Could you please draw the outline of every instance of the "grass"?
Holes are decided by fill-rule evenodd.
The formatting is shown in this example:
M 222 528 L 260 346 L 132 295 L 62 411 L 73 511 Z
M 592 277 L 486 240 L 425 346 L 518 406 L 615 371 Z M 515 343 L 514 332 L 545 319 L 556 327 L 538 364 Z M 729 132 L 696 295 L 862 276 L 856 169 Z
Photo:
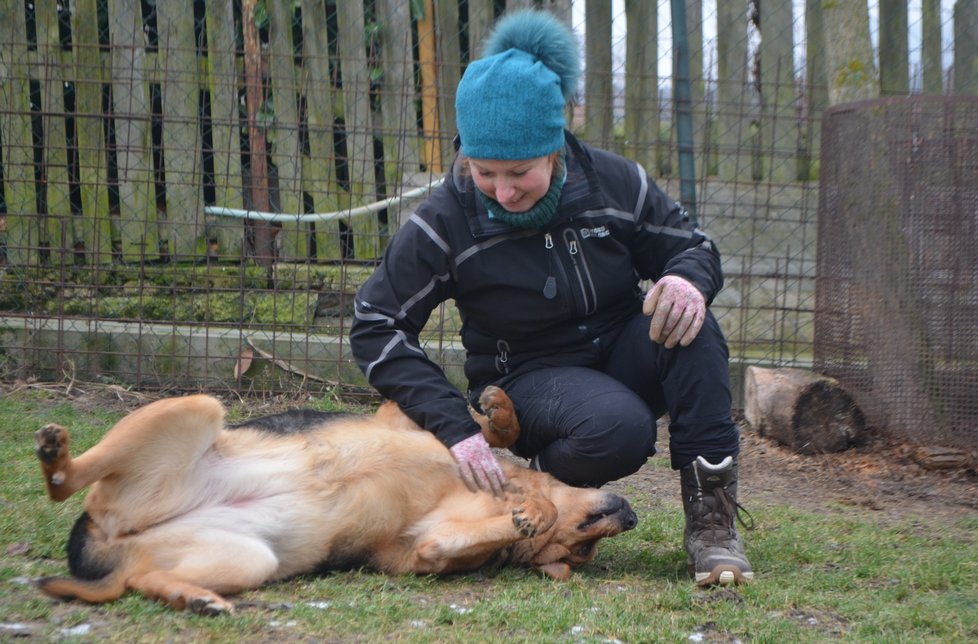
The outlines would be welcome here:
M 758 527 L 747 536 L 748 552 L 759 578 L 754 584 L 734 589 L 697 590 L 685 574 L 685 556 L 681 551 L 682 520 L 677 501 L 644 497 L 625 481 L 625 488 L 641 518 L 638 529 L 603 543 L 595 562 L 577 572 L 569 582 L 553 582 L 527 570 L 505 569 L 444 578 L 411 576 L 391 577 L 361 571 L 318 577 L 301 577 L 238 596 L 235 615 L 212 619 L 172 611 L 134 594 L 101 607 L 57 602 L 42 596 L 29 582 L 36 576 L 66 573 L 63 549 L 68 530 L 81 508 L 81 498 L 59 505 L 47 501 L 32 451 L 32 432 L 53 419 L 72 428 L 75 453 L 93 443 L 118 414 L 105 409 L 85 410 L 40 391 L 22 391 L 0 397 L 0 595 L 0 641 L 19 628 L 38 639 L 141 641 L 269 642 L 274 640 L 448 642 L 557 641 L 580 642 L 714 641 L 815 642 L 835 640 L 875 642 L 974 641 L 978 636 L 978 517 L 972 515 L 949 524 L 914 517 L 881 525 L 869 516 L 842 509 L 821 514 L 803 512 L 789 506 L 751 507 Z M 242 407 L 233 413 L 248 416 L 252 411 Z

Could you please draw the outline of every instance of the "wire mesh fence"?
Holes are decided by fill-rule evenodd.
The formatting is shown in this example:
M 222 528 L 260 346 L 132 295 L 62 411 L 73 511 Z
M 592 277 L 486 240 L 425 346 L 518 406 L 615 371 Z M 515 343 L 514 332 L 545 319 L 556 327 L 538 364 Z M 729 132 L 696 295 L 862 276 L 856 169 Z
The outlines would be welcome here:
M 832 108 L 826 116 L 820 210 L 817 309 L 815 344 L 816 368 L 842 381 L 874 422 L 906 437 L 965 447 L 978 444 L 978 330 L 973 322 L 978 311 L 978 115 L 978 97 L 921 98 L 880 100 Z M 846 143 L 867 129 L 873 131 L 857 149 Z
M 666 191 L 682 201 L 721 249 L 727 283 L 713 307 L 730 341 L 735 386 L 747 364 L 810 366 L 815 360 L 817 231 L 820 123 L 831 86 L 818 3 L 787 0 L 769 3 L 685 2 L 687 29 L 673 29 L 669 3 L 598 0 L 354 0 L 188 0 L 184 2 L 84 0 L 0 1 L 0 169 L 0 378 L 100 379 L 138 387 L 261 390 L 336 388 L 366 390 L 346 344 L 353 294 L 376 263 L 389 237 L 449 166 L 454 150 L 454 88 L 499 14 L 531 5 L 554 12 L 578 34 L 586 73 L 568 120 L 581 139 L 635 158 Z M 967 7 L 953 17 L 948 3 L 924 2 L 921 9 L 876 16 L 875 34 L 903 33 L 903 71 L 879 45 L 881 88 L 892 93 L 970 91 L 970 77 L 952 75 L 951 26 L 972 34 Z M 695 177 L 680 175 L 675 110 L 674 38 L 688 42 Z M 430 322 L 424 333 L 428 353 L 463 387 L 457 315 L 449 303 Z

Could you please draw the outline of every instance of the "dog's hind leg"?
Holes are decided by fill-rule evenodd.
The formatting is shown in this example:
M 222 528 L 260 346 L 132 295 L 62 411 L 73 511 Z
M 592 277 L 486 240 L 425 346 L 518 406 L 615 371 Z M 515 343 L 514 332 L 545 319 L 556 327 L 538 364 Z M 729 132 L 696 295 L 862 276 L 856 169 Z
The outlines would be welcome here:
M 148 598 L 158 600 L 177 610 L 187 609 L 197 614 L 211 616 L 233 612 L 233 604 L 215 592 L 185 581 L 169 571 L 158 570 L 129 579 L 129 587 L 139 592 Z
M 474 415 L 482 430 L 483 435 L 492 447 L 506 448 L 513 444 L 519 438 L 520 428 L 512 401 L 504 391 L 498 387 L 491 385 L 485 388 L 479 399 L 479 403 L 484 415 Z
M 273 578 L 279 566 L 279 561 L 271 549 L 262 540 L 216 529 L 200 529 L 184 527 L 178 530 L 167 529 L 155 535 L 140 547 L 148 553 L 146 557 L 159 563 L 149 570 L 126 577 L 126 587 L 150 598 L 159 600 L 178 610 L 188 609 L 197 614 L 214 615 L 231 612 L 233 607 L 222 595 L 232 595 L 259 586 Z
M 110 429 L 95 446 L 73 459 L 69 453 L 69 430 L 55 424 L 46 425 L 35 434 L 35 446 L 50 498 L 62 502 L 76 492 L 99 480 L 114 477 L 123 487 L 128 474 L 144 479 L 152 473 L 159 475 L 177 475 L 194 464 L 201 453 L 210 446 L 223 426 L 224 409 L 220 402 L 208 396 L 197 395 L 180 398 L 165 399 L 147 405 L 126 416 Z
M 69 449 L 69 434 L 67 429 L 59 425 L 51 423 L 38 430 L 35 434 L 35 453 L 38 457 L 50 499 L 62 502 L 83 486 L 72 485 L 81 477 L 71 477 L 71 483 L 66 484 L 73 465 Z

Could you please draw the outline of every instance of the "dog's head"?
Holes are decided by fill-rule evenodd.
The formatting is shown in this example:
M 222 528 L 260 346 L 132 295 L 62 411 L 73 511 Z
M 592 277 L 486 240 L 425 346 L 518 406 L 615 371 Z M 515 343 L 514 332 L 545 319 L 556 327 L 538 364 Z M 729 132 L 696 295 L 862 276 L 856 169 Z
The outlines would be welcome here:
M 571 568 L 585 564 L 594 558 L 597 544 L 601 539 L 614 536 L 634 528 L 637 524 L 637 517 L 626 499 L 614 493 L 590 488 L 576 488 L 561 483 L 546 474 L 544 484 L 540 490 L 557 509 L 557 519 L 549 529 L 543 533 L 518 544 L 514 558 L 537 569 L 555 579 L 565 580 L 570 576 Z

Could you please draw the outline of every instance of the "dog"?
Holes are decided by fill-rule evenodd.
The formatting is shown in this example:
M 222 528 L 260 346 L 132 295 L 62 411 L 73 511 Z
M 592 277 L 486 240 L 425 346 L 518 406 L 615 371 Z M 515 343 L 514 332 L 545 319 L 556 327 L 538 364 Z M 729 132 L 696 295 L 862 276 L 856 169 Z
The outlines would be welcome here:
M 468 490 L 449 451 L 433 435 L 414 424 L 393 402 L 383 403 L 373 415 L 348 415 L 298 410 L 227 426 L 223 404 L 206 394 L 156 400 L 124 417 L 92 448 L 72 459 L 67 428 L 50 423 L 35 433 L 35 447 L 50 499 L 60 502 L 88 486 L 84 510 L 71 531 L 67 548 L 71 577 L 48 577 L 37 582 L 44 593 L 60 599 L 99 603 L 115 600 L 129 591 L 207 616 L 233 612 L 233 604 L 224 597 L 299 574 L 366 568 L 389 574 L 436 574 L 472 571 L 484 566 L 513 564 L 534 568 L 555 579 L 568 579 L 572 569 L 593 559 L 597 541 L 636 527 L 637 517 L 625 499 L 611 492 L 567 486 L 549 475 L 500 459 L 509 483 L 501 495 Z M 474 414 L 492 447 L 506 447 L 516 440 L 520 428 L 511 401 L 501 389 L 489 387 L 479 402 L 485 414 Z

